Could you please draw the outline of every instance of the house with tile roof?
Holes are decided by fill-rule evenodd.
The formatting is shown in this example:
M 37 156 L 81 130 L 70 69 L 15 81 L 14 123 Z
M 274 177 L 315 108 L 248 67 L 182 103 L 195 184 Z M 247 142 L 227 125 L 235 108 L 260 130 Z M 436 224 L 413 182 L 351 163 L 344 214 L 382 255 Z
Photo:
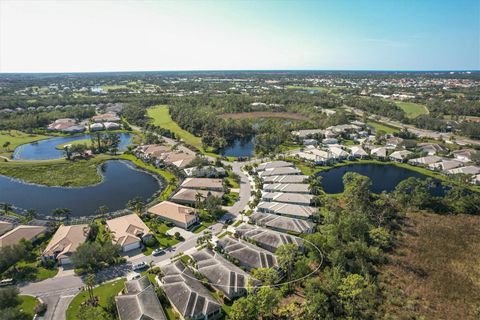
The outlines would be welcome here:
M 168 201 L 164 201 L 147 209 L 147 213 L 154 215 L 163 220 L 169 222 L 173 223 L 177 226 L 186 229 L 188 229 L 194 225 L 199 221 L 198 214 L 193 208 Z
M 106 221 L 106 225 L 109 230 L 113 233 L 114 238 L 112 243 L 119 245 L 122 251 L 125 252 L 140 248 L 142 244 L 142 242 L 153 236 L 150 230 L 137 214 L 130 214 L 128 215 L 122 216 L 112 219 Z
M 42 235 L 46 233 L 47 228 L 43 226 L 38 226 L 20 225 L 4 234 L 0 238 L 0 248 L 7 246 L 11 246 L 14 245 L 19 244 L 22 239 L 28 240 L 33 242 L 37 239 Z
M 69 226 L 61 225 L 57 230 L 50 241 L 45 249 L 42 254 L 42 259 L 55 259 L 62 265 L 67 265 L 71 263 L 70 259 L 72 255 L 76 250 L 79 246 L 85 242 L 88 234 L 88 224 L 81 224 L 79 225 L 73 225 Z

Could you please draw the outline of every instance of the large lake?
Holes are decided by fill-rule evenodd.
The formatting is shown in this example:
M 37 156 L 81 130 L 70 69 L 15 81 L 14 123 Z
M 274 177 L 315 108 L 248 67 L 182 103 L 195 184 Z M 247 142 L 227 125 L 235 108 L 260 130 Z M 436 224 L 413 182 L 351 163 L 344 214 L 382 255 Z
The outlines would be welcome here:
M 243 140 L 237 139 L 232 143 L 226 146 L 221 152 L 222 155 L 230 157 L 249 157 L 253 155 L 255 146 L 254 143 L 254 138 L 252 137 L 253 138 Z
M 133 164 L 127 161 L 111 160 L 102 164 L 99 169 L 103 176 L 102 182 L 95 185 L 77 188 L 51 187 L 29 184 L 0 175 L 0 202 L 8 202 L 19 208 L 26 209 L 35 209 L 41 215 L 50 215 L 55 208 L 68 208 L 72 210 L 72 216 L 85 216 L 94 215 L 99 206 L 106 205 L 110 212 L 124 208 L 129 200 L 138 196 L 145 200 L 149 199 L 157 192 L 164 189 L 164 183 L 160 182 L 157 178 L 146 172 L 138 170 Z
M 79 135 L 64 137 L 55 137 L 42 140 L 39 141 L 18 146 L 14 151 L 13 155 L 13 159 L 18 160 L 44 160 L 57 159 L 65 157 L 63 150 L 55 149 L 58 145 L 67 143 L 78 140 L 91 139 L 90 134 L 82 134 L 84 135 Z M 132 135 L 128 133 L 118 133 L 120 137 L 119 151 L 125 151 L 127 147 L 132 141 Z
M 371 191 L 375 193 L 381 193 L 383 190 L 389 192 L 394 190 L 398 183 L 410 177 L 425 179 L 428 177 L 426 176 L 414 171 L 392 165 L 372 164 L 354 164 L 335 168 L 325 171 L 320 172 L 318 175 L 322 177 L 321 183 L 325 192 L 331 194 L 340 193 L 344 191 L 344 187 L 342 178 L 345 173 L 350 172 L 355 172 L 371 179 Z M 440 196 L 444 194 L 444 190 L 438 180 L 434 180 L 434 185 L 431 191 L 432 195 L 436 196 Z

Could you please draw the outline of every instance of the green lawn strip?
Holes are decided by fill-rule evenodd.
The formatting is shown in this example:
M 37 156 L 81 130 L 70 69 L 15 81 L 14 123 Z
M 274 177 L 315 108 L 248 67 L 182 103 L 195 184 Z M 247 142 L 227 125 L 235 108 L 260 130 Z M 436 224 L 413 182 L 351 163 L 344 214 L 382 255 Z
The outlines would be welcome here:
M 88 146 L 86 147 L 91 147 L 92 143 L 92 140 L 90 139 L 78 139 L 80 140 L 76 140 L 60 144 L 56 145 L 55 149 L 62 150 L 68 145 L 73 145 L 84 144 Z
M 207 228 L 215 223 L 215 221 L 202 221 L 200 224 L 200 226 L 193 230 L 194 231 L 192 232 L 197 234 L 201 232 Z
M 425 105 L 409 102 L 395 102 L 397 106 L 398 106 L 404 111 L 408 118 L 415 118 L 421 115 L 428 114 L 428 110 Z
M 239 200 L 239 193 L 235 192 L 231 192 L 223 196 L 227 198 L 227 200 L 225 206 L 231 206 L 236 202 Z
M 151 108 L 147 109 L 147 113 L 149 117 L 153 119 L 153 124 L 172 131 L 187 143 L 199 149 L 199 150 L 203 150 L 201 140 L 201 138 L 195 136 L 189 132 L 181 128 L 171 117 L 169 113 L 168 106 L 164 105 L 158 105 Z
M 21 302 L 20 309 L 30 317 L 28 318 L 33 318 L 35 314 L 34 310 L 37 303 L 39 302 L 35 297 L 26 295 L 19 295 L 19 298 Z
M 26 133 L 16 130 L 0 130 L 0 155 L 10 157 L 13 153 L 14 149 L 20 145 L 49 138 L 50 137 L 45 135 L 31 134 Z M 10 144 L 7 148 L 3 148 L 3 146 L 6 142 L 10 142 Z
M 167 235 L 166 232 L 172 228 L 164 223 L 159 221 L 152 223 L 152 220 L 148 220 L 144 222 L 150 229 L 153 233 L 158 242 L 160 248 L 166 248 L 174 245 L 180 242 L 180 241 L 176 239 L 172 236 Z M 146 255 L 150 255 L 156 248 L 144 247 L 143 252 Z
M 94 288 L 93 292 L 95 296 L 98 296 L 99 300 L 99 308 L 105 307 L 109 297 L 116 296 L 124 287 L 125 279 L 120 279 L 115 281 L 106 283 L 103 284 Z M 82 303 L 88 298 L 88 292 L 82 291 L 74 297 L 67 309 L 66 316 L 66 320 L 74 320 L 79 318 L 78 315 L 80 311 L 80 307 Z
M 233 179 L 231 175 L 232 173 L 232 171 L 228 171 L 228 177 L 226 177 L 226 180 L 230 188 L 235 189 L 241 188 L 238 182 Z
M 52 278 L 56 276 L 58 272 L 58 268 L 51 269 L 47 269 L 43 267 L 37 265 L 37 261 L 29 262 L 22 261 L 18 263 L 17 262 L 16 266 L 20 271 L 13 277 L 17 276 L 23 280 L 36 281 L 41 281 L 47 279 Z
M 373 127 L 378 131 L 383 131 L 386 133 L 392 134 L 400 131 L 400 129 L 377 122 L 377 121 L 376 121 L 371 120 L 367 121 L 367 124 Z

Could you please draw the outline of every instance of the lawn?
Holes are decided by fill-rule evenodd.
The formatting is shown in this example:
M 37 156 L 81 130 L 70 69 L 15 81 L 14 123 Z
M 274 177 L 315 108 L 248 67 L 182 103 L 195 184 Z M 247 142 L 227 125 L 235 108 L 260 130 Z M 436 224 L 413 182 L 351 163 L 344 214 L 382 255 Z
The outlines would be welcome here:
M 100 155 L 88 160 L 68 161 L 63 159 L 40 161 L 22 161 L 0 162 L 0 174 L 23 180 L 27 182 L 40 184 L 50 186 L 63 186 L 76 187 L 90 185 L 101 182 L 102 177 L 98 173 L 97 167 L 106 160 L 116 158 L 104 155 Z
M 373 127 L 378 131 L 383 131 L 386 133 L 392 134 L 400 131 L 399 129 L 391 126 L 385 125 L 381 123 L 374 121 L 367 121 L 367 124 Z
M 87 145 L 88 148 L 91 147 L 92 143 L 92 140 L 90 139 L 79 139 L 81 140 L 77 140 L 65 143 L 60 144 L 55 147 L 55 148 L 59 150 L 63 150 L 65 146 L 70 145 L 84 144 Z
M 408 213 L 398 238 L 397 245 L 394 251 L 389 257 L 389 263 L 380 268 L 380 277 L 385 294 L 384 302 L 380 310 L 386 318 L 397 319 L 476 319 L 478 305 L 480 293 L 480 258 L 478 254 L 480 250 L 480 216 L 464 215 L 441 215 L 415 212 L 417 213 Z
M 428 110 L 425 105 L 409 102 L 396 102 L 396 105 L 400 107 L 406 114 L 407 118 L 415 118 L 421 115 L 428 114 Z
M 50 137 L 43 135 L 29 134 L 16 130 L 0 130 L 0 155 L 10 157 L 17 146 L 28 143 L 48 138 Z M 3 147 L 3 146 L 7 142 L 11 142 L 7 149 Z
M 116 296 L 124 287 L 125 279 L 121 279 L 115 281 L 106 283 L 99 286 L 95 287 L 93 291 L 94 295 L 99 297 L 99 308 L 106 307 L 107 302 L 109 297 Z M 82 303 L 88 298 L 88 292 L 84 291 L 75 296 L 68 307 L 66 313 L 66 320 L 73 320 L 78 319 L 78 315 L 80 311 L 80 307 Z
M 201 232 L 207 228 L 217 222 L 213 221 L 209 221 L 211 222 L 203 221 L 199 224 L 201 225 L 194 230 L 192 232 L 197 234 Z
M 152 120 L 153 124 L 172 131 L 174 133 L 188 144 L 193 146 L 199 149 L 199 150 L 203 150 L 202 145 L 201 138 L 195 136 L 189 132 L 181 128 L 171 117 L 169 113 L 168 106 L 164 105 L 158 105 L 151 108 L 147 109 L 147 114 Z
M 173 246 L 180 242 L 180 241 L 176 239 L 172 236 L 166 234 L 167 231 L 172 228 L 166 225 L 165 223 L 158 220 L 156 221 L 148 220 L 144 222 L 153 232 L 156 239 L 158 243 L 158 247 L 165 248 Z M 144 247 L 143 253 L 146 255 L 150 255 L 156 247 Z
M 34 309 L 38 301 L 35 297 L 24 295 L 19 295 L 19 298 L 21 302 L 20 309 L 25 313 L 32 319 L 34 317 L 35 313 Z
M 37 266 L 37 261 L 30 262 L 20 261 L 16 266 L 19 271 L 13 274 L 13 278 L 18 279 L 24 281 L 26 280 L 31 281 L 41 281 L 47 279 L 52 278 L 58 274 L 58 268 L 49 269 L 43 268 L 45 267 Z
M 239 200 L 239 193 L 235 192 L 231 192 L 229 193 L 224 195 L 224 196 L 227 200 L 225 204 L 225 206 L 231 206 L 236 202 Z

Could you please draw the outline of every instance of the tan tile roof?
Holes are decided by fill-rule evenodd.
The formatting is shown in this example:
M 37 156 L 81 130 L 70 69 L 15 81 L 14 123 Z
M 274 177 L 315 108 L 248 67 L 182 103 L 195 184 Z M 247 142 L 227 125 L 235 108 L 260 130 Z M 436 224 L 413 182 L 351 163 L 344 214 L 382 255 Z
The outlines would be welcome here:
M 116 244 L 123 246 L 133 243 L 137 242 L 142 239 L 139 237 L 142 236 L 142 237 L 151 233 L 150 229 L 146 225 L 140 218 L 137 214 L 131 214 L 106 221 L 108 228 L 113 232 Z
M 184 188 L 205 189 L 223 189 L 223 180 L 221 179 L 205 178 L 188 178 L 186 179 L 185 179 L 181 186 Z
M 193 203 L 196 202 L 196 198 L 197 194 L 200 194 L 202 198 L 202 201 L 206 199 L 210 196 L 214 196 L 219 198 L 223 197 L 224 193 L 223 191 L 215 191 L 196 189 L 190 189 L 182 188 L 170 199 L 174 202 L 180 201 L 178 202 L 184 201 Z
M 57 258 L 59 259 L 75 252 L 79 245 L 85 242 L 88 232 L 88 224 L 82 224 L 80 225 L 75 225 L 69 226 L 61 225 L 57 230 L 53 236 L 51 240 L 45 249 L 43 253 L 44 256 L 52 256 L 57 253 Z
M 170 151 L 170 147 L 169 147 L 162 145 L 149 145 L 145 147 L 144 154 L 149 155 L 156 156 L 154 157 L 159 157 L 165 153 Z
M 188 224 L 192 220 L 196 219 L 196 213 L 193 208 L 181 205 L 168 201 L 164 201 L 146 210 L 150 213 L 160 216 L 165 217 L 172 220 L 177 221 Z
M 46 227 L 40 226 L 31 226 L 21 225 L 10 231 L 6 233 L 0 237 L 0 247 L 4 247 L 6 246 L 18 244 L 23 237 L 27 240 L 31 240 L 40 234 L 46 232 Z

